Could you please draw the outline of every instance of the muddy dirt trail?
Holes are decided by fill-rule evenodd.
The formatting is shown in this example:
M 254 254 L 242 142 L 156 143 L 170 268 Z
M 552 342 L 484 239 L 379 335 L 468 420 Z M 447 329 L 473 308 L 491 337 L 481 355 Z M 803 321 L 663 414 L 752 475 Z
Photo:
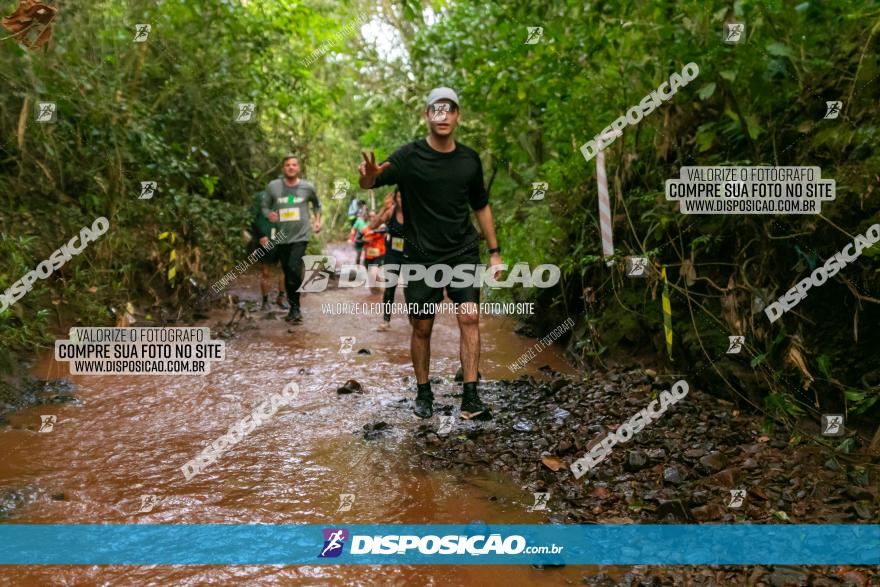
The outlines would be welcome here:
M 394 316 L 390 332 L 376 332 L 380 317 L 322 315 L 321 303 L 382 301 L 380 295 L 358 288 L 303 295 L 304 324 L 292 326 L 282 320 L 283 314 L 252 313 L 226 342 L 226 360 L 214 363 L 208 376 L 73 376 L 49 354 L 37 363 L 32 374 L 42 379 L 65 378 L 74 383 L 77 402 L 30 407 L 9 416 L 9 425 L 0 428 L 0 496 L 5 523 L 160 524 L 212 523 L 237 524 L 466 523 L 479 520 L 501 523 L 539 523 L 548 520 L 544 512 L 529 512 L 534 496 L 505 475 L 428 471 L 417 466 L 408 443 L 420 423 L 409 411 L 414 391 L 409 354 L 409 328 L 403 316 Z M 494 567 L 332 567 L 239 566 L 233 567 L 50 567 L 0 567 L 0 584 L 230 584 L 239 580 L 248 584 L 531 585 L 576 582 L 586 573 L 584 567 L 542 571 L 526 566 L 506 567 L 502 577 Z M 292 380 L 302 388 L 297 398 L 189 482 L 180 468 L 259 404 Z M 514 320 L 507 317 L 483 318 L 481 371 L 485 381 L 511 377 L 508 365 L 536 342 L 513 334 Z M 440 404 L 457 405 L 460 386 L 452 381 L 458 361 L 458 332 L 453 315 L 438 316 L 432 343 L 432 375 L 443 379 L 434 389 Z M 260 298 L 256 267 L 228 288 L 244 301 Z M 541 364 L 574 375 L 556 348 L 544 350 L 525 370 L 534 373 Z M 220 308 L 198 326 L 211 326 L 214 339 L 233 311 Z M 350 377 L 360 381 L 367 393 L 339 396 L 335 390 Z M 41 414 L 58 416 L 52 433 L 38 433 Z M 357 337 L 351 353 L 339 353 L 341 336 Z M 350 511 L 338 512 L 341 494 L 355 495 Z M 385 421 L 387 428 L 365 436 L 364 426 Z

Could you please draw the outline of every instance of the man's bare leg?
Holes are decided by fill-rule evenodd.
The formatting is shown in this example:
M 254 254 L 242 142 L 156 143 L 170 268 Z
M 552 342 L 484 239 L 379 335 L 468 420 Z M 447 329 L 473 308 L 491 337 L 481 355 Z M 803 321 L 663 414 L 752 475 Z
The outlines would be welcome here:
M 429 379 L 430 347 L 430 341 L 434 318 L 420 320 L 410 317 L 410 322 L 412 327 L 411 344 L 411 355 L 417 383 L 417 394 L 413 411 L 416 416 L 422 418 L 430 418 L 433 414 L 433 395 Z
M 411 355 L 413 366 L 415 372 L 417 384 L 424 384 L 428 382 L 429 378 L 430 346 L 430 341 L 434 320 L 433 318 L 420 320 L 412 318 L 410 320 L 412 326 L 411 343 Z
M 460 333 L 460 359 L 463 371 L 463 383 L 477 382 L 480 351 L 479 315 L 477 304 L 470 302 L 457 305 L 457 317 Z
M 261 274 L 260 279 L 260 284 L 261 294 L 264 300 L 268 297 L 270 288 L 271 278 L 271 265 L 267 263 L 262 263 L 260 271 Z
M 286 296 L 286 289 L 283 271 L 279 271 L 278 282 L 278 294 L 276 298 L 275 303 L 278 307 L 285 310 L 290 308 L 285 302 Z
M 262 263 L 260 266 L 260 286 L 262 301 L 261 310 L 265 311 L 269 309 L 269 304 L 268 299 L 271 281 L 271 266 L 267 263 Z
M 487 420 L 492 418 L 491 412 L 481 401 L 478 396 L 477 384 L 480 349 L 479 318 L 479 309 L 477 304 L 473 302 L 467 302 L 457 305 L 457 316 L 460 332 L 460 358 L 463 370 L 462 401 L 460 412 L 462 418 Z

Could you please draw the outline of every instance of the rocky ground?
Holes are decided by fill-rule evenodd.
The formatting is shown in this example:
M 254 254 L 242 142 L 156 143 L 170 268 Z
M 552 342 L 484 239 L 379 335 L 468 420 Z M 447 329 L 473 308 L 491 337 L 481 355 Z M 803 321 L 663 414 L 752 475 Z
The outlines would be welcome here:
M 544 368 L 541 380 L 525 375 L 516 380 L 481 383 L 481 396 L 494 409 L 492 422 L 459 421 L 456 408 L 447 405 L 417 430 L 412 451 L 418 465 L 429 469 L 456 469 L 468 474 L 500 469 L 509 473 L 528 492 L 550 492 L 548 515 L 551 522 L 624 524 L 637 523 L 875 523 L 879 522 L 877 462 L 837 452 L 808 436 L 794 434 L 778 425 L 771 432 L 762 428 L 762 416 L 738 412 L 732 404 L 691 387 L 689 394 L 627 443 L 614 446 L 611 455 L 577 481 L 568 468 L 592 446 L 670 387 L 674 381 L 641 369 L 606 373 L 600 381 L 577 382 Z M 751 567 L 693 567 L 633 568 L 623 579 L 627 585 L 880 585 L 878 569 L 834 567 Z M 456 415 L 456 425 L 449 434 L 438 434 L 442 414 Z M 729 507 L 732 489 L 747 490 L 741 507 Z M 619 581 L 600 577 L 585 580 L 586 584 L 611 585 Z M 852 452 L 865 450 L 857 439 Z

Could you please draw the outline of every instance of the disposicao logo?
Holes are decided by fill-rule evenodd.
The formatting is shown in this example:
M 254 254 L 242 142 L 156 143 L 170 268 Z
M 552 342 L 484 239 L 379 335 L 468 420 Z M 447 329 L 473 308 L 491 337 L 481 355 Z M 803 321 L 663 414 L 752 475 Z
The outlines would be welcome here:
M 336 528 L 322 529 L 324 536 L 324 542 L 322 550 L 317 558 L 331 558 L 340 556 L 342 554 L 344 545 L 349 536 L 348 530 Z

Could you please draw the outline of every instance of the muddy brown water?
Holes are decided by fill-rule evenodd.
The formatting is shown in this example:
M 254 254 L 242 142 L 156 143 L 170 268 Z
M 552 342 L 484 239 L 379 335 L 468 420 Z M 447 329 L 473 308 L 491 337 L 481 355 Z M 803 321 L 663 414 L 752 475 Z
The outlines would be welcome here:
M 292 327 L 282 320 L 266 320 L 261 312 L 254 313 L 256 329 L 242 330 L 226 344 L 226 360 L 214 363 L 208 376 L 69 376 L 68 366 L 47 355 L 35 365 L 34 377 L 67 378 L 75 383 L 81 404 L 43 405 L 11 414 L 9 426 L 0 429 L 0 491 L 17 490 L 20 500 L 4 523 L 117 523 L 195 524 L 307 523 L 337 526 L 358 523 L 542 523 L 547 519 L 543 512 L 528 512 L 534 497 L 502 475 L 469 476 L 410 467 L 405 442 L 420 422 L 397 402 L 415 394 L 409 357 L 409 326 L 403 316 L 393 316 L 390 332 L 375 331 L 381 317 L 322 315 L 322 302 L 381 302 L 381 296 L 359 287 L 303 295 L 304 324 Z M 528 566 L 351 566 L 58 566 L 0 567 L 0 584 L 45 585 L 137 584 L 174 585 L 229 584 L 536 585 L 576 583 L 596 568 L 578 567 L 540 571 Z M 290 380 L 302 388 L 297 398 L 244 438 L 199 475 L 187 481 L 179 468 Z M 482 352 L 480 367 L 484 379 L 512 378 L 507 366 L 537 341 L 513 334 L 513 318 L 486 316 L 481 320 Z M 450 381 L 434 388 L 440 404 L 460 401 L 442 395 L 457 389 L 452 379 L 458 365 L 458 329 L 453 315 L 438 316 L 432 339 L 431 373 Z M 535 374 L 542 364 L 572 375 L 558 348 L 546 348 L 524 370 Z M 228 288 L 243 299 L 260 298 L 256 267 Z M 392 428 L 378 440 L 363 440 L 363 424 L 385 421 Z M 359 380 L 368 393 L 338 396 L 335 389 L 350 377 Z M 355 349 L 368 348 L 371 355 L 340 354 L 341 336 L 356 336 Z M 37 433 L 41 414 L 58 416 L 53 432 Z M 201 326 L 212 326 L 229 320 L 232 310 L 217 310 Z M 356 495 L 351 511 L 337 512 L 341 492 Z M 144 495 L 154 495 L 158 501 L 150 512 L 138 513 Z M 352 261 L 349 251 L 336 251 Z

